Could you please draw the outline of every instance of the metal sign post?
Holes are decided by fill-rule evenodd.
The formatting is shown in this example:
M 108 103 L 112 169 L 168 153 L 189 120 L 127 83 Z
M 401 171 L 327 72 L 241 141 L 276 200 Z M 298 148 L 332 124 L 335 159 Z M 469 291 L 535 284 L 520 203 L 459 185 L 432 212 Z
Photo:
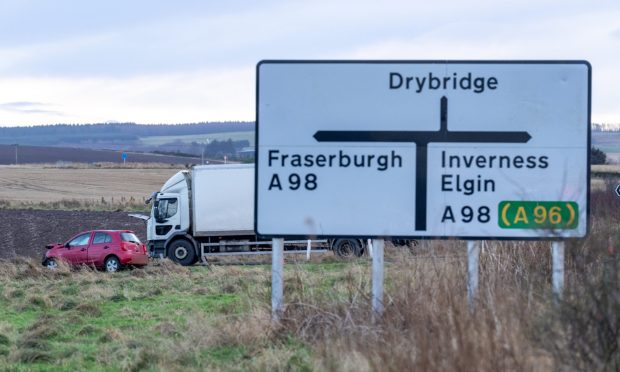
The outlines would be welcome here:
M 283 307 L 283 300 L 284 262 L 284 240 L 280 238 L 273 238 L 272 241 L 272 320 L 277 322 Z
M 311 250 L 311 240 L 309 239 L 307 240 L 306 255 L 306 260 L 310 260 Z
M 382 314 L 384 309 L 383 298 L 384 268 L 384 239 L 372 239 L 372 245 L 374 251 L 372 257 L 372 307 L 374 316 L 378 316 Z
M 467 294 L 468 304 L 471 311 L 475 310 L 475 300 L 477 296 L 478 289 L 479 275 L 479 271 L 478 267 L 480 252 L 480 243 L 473 241 L 467 241 L 467 251 L 468 273 L 468 277 Z
M 557 302 L 562 299 L 564 286 L 564 266 L 565 258 L 564 260 L 565 245 L 563 241 L 554 241 L 551 243 L 552 263 L 552 289 L 554 301 Z

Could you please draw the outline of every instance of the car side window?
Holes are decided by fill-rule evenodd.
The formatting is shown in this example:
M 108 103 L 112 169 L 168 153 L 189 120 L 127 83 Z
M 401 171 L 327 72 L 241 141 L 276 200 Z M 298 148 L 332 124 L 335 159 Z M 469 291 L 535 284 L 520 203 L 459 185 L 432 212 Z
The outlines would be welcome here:
M 93 240 L 93 244 L 97 244 L 110 243 L 112 240 L 111 236 L 109 234 L 101 232 L 97 232 L 94 237 Z
M 90 233 L 85 233 L 87 234 L 82 234 L 76 237 L 70 241 L 68 245 L 71 247 L 88 245 L 88 242 L 90 237 Z

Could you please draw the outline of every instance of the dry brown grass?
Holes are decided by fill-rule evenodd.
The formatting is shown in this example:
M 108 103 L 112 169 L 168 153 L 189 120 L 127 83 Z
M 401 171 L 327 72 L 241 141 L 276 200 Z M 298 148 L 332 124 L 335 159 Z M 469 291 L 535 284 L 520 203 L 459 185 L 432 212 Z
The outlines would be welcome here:
M 217 266 L 185 268 L 164 260 L 140 270 L 109 275 L 88 268 L 72 271 L 65 267 L 52 273 L 28 259 L 0 263 L 1 298 L 11 310 L 61 314 L 47 322 L 70 317 L 76 335 L 96 340 L 96 353 L 89 355 L 96 363 L 124 370 L 223 370 L 446 371 L 541 371 L 578 370 L 611 371 L 620 369 L 620 254 L 620 210 L 615 195 L 607 191 L 592 194 L 592 221 L 590 237 L 566 242 L 566 285 L 563 299 L 554 304 L 550 282 L 550 242 L 487 242 L 481 250 L 479 291 L 474 310 L 467 306 L 465 242 L 455 240 L 423 242 L 412 248 L 386 246 L 385 311 L 380 317 L 372 315 L 370 263 L 366 258 L 345 262 L 317 254 L 309 265 L 302 259 L 288 261 L 285 267 L 285 308 L 279 324 L 270 321 L 270 268 L 263 266 Z M 73 332 L 59 337 L 47 331 L 42 316 L 24 326 L 0 322 L 0 358 L 24 366 L 56 360 L 73 360 L 78 367 L 90 365 L 76 353 L 63 357 L 68 347 L 54 346 L 74 336 Z M 103 303 L 114 307 L 114 318 L 141 319 L 145 323 L 130 329 L 119 328 L 114 321 L 99 325 L 110 314 L 100 310 Z
M 618 164 L 600 164 L 596 165 L 591 165 L 591 172 L 596 173 L 602 173 L 613 174 L 619 176 L 620 176 L 620 165 Z
M 33 163 L 14 165 L 0 165 L 0 169 L 5 168 L 30 168 L 37 169 L 41 168 L 50 169 L 182 169 L 187 167 L 181 164 L 159 163 L 154 163 L 150 162 L 146 163 L 140 162 L 128 162 L 124 164 L 123 163 L 109 162 L 94 162 L 90 163 L 68 162 L 58 162 L 54 163 Z
M 610 185 L 613 185 L 614 189 L 619 182 L 620 178 L 620 165 L 616 164 L 606 164 L 604 165 L 591 165 L 591 189 L 594 191 L 604 191 L 608 190 Z M 613 192 L 613 188 L 609 191 Z

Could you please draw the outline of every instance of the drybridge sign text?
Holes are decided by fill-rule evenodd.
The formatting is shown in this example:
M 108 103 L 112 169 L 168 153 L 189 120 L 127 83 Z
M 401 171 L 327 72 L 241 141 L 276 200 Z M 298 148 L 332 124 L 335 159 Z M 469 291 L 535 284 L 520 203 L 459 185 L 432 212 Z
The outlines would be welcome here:
M 590 64 L 579 61 L 387 62 L 371 61 L 262 61 L 257 68 L 257 132 L 256 229 L 259 235 L 284 237 L 301 236 L 331 237 L 340 236 L 381 237 L 542 238 L 581 237 L 587 233 L 589 178 L 588 158 L 590 141 Z

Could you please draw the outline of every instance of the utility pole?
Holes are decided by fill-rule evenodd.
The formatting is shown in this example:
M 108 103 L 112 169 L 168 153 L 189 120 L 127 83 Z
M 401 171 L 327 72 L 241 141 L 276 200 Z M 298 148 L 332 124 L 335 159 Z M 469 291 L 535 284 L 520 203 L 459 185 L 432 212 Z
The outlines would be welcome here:
M 16 144 L 18 143 L 14 144 L 15 148 L 15 165 L 19 164 L 18 163 L 18 144 Z

